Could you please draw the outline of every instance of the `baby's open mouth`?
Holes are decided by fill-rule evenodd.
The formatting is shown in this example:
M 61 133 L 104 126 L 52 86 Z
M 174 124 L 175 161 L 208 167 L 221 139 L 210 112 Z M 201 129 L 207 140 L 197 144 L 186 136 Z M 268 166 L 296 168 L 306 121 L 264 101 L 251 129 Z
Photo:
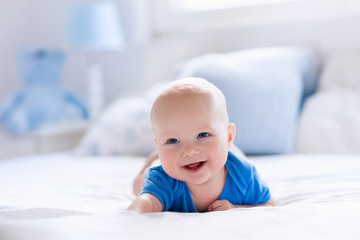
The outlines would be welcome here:
M 199 161 L 201 162 L 197 162 L 186 165 L 184 167 L 189 170 L 196 170 L 202 167 L 206 161 Z

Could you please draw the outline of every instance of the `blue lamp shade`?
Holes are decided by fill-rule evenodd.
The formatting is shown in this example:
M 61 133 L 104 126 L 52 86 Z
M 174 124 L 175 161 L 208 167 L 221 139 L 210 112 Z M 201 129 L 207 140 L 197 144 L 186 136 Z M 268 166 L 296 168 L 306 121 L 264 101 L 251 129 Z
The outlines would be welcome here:
M 109 51 L 120 50 L 125 44 L 124 36 L 119 12 L 115 4 L 109 1 L 99 1 L 95 2 L 87 3 L 77 5 L 71 8 L 69 13 L 66 32 L 66 44 L 71 48 L 80 50 Z

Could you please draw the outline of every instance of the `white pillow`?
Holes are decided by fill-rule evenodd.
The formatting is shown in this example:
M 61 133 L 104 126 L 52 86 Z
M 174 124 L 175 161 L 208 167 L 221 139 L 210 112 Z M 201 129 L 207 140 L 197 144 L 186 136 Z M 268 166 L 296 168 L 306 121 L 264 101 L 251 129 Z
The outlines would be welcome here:
M 360 62 L 360 49 L 352 49 L 350 50 L 346 50 L 335 52 L 331 54 L 326 61 L 325 68 L 320 80 L 320 90 L 326 90 L 340 87 L 353 89 L 354 88 L 360 88 L 360 72 L 359 68 Z
M 297 152 L 306 153 L 360 153 L 360 89 L 356 90 L 357 91 L 343 88 L 335 89 L 320 92 L 314 95 L 306 101 L 299 123 L 298 137 L 297 144 Z
M 360 153 L 360 71 L 359 67 L 360 59 L 360 49 L 354 49 L 335 52 L 329 56 L 324 69 L 323 74 L 320 79 L 320 84 L 319 91 L 306 101 L 300 119 L 299 124 L 297 144 L 297 152 L 306 153 Z
M 150 117 L 150 112 L 152 104 L 158 94 L 167 83 L 163 82 L 155 85 L 146 91 L 140 96 L 121 98 L 116 101 L 109 106 L 90 127 L 74 151 L 78 154 L 85 155 L 118 155 L 123 154 L 148 155 L 155 147 L 153 140 L 153 135 Z

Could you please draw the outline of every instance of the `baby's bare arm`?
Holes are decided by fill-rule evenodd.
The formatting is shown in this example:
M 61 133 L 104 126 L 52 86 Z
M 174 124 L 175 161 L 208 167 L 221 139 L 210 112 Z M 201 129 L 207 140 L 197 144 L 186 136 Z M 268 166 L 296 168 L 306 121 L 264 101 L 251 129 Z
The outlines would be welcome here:
M 149 154 L 146 160 L 145 164 L 141 170 L 136 177 L 133 183 L 133 192 L 136 196 L 137 195 L 140 193 L 142 184 L 145 171 L 147 170 L 156 159 L 158 159 L 158 153 L 156 149 Z
M 158 199 L 152 195 L 150 194 L 144 193 L 146 194 L 142 194 L 137 197 L 128 208 L 127 210 L 132 211 L 134 211 L 138 213 L 144 213 L 157 212 L 161 212 L 162 210 L 162 205 Z
M 265 203 L 261 204 L 249 205 L 235 205 L 231 204 L 228 200 L 217 200 L 212 203 L 208 208 L 208 211 L 223 211 L 234 208 L 245 208 L 249 207 L 268 206 L 276 206 L 275 200 L 271 197 L 269 201 Z

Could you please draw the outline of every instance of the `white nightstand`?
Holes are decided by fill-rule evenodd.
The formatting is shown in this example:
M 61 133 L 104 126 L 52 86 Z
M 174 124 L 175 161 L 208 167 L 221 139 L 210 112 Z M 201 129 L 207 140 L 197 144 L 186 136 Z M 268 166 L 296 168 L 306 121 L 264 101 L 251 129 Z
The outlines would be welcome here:
M 75 147 L 79 142 L 81 138 L 84 134 L 89 125 L 89 122 L 77 122 L 69 124 L 71 123 L 57 125 L 50 125 L 24 135 L 18 136 L 12 136 L 6 135 L 0 128 L 0 159 L 24 155 L 43 153 L 50 152 L 60 151 L 64 151 L 69 150 Z

